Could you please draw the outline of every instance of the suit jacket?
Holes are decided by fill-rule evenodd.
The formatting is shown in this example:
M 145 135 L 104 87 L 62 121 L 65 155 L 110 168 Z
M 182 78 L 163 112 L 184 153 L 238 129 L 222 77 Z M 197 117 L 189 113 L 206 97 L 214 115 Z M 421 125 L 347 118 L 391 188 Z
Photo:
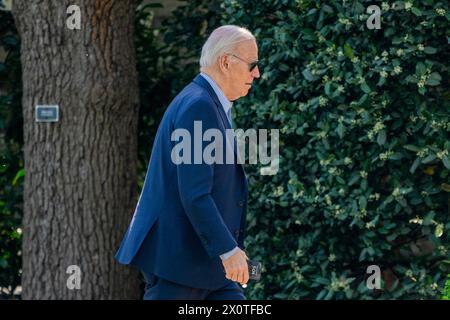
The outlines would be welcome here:
M 171 151 L 178 141 L 171 141 L 171 134 L 176 129 L 188 130 L 192 138 L 192 163 L 194 159 L 194 121 L 201 121 L 203 132 L 211 128 L 219 129 L 223 137 L 223 148 L 226 149 L 225 129 L 231 129 L 226 115 L 213 89 L 203 77 L 199 75 L 178 94 L 166 110 L 156 135 L 143 188 L 131 222 L 116 256 L 119 263 L 134 265 L 144 271 L 173 282 L 192 287 L 213 290 L 229 283 L 219 256 L 238 246 L 243 248 L 248 186 L 244 170 L 241 164 L 237 164 L 235 147 L 233 164 L 226 164 L 225 151 L 223 164 L 207 164 L 203 159 L 201 164 L 175 164 L 171 159 Z M 202 150 L 211 142 L 202 142 Z

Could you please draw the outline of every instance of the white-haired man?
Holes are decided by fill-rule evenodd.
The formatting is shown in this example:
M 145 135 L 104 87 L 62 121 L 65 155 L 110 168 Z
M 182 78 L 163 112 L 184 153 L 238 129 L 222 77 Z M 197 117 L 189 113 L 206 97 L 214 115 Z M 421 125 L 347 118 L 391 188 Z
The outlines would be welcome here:
M 225 132 L 232 127 L 231 111 L 232 102 L 247 94 L 255 78 L 260 76 L 258 66 L 258 50 L 255 38 L 247 29 L 227 24 L 214 30 L 203 46 L 200 61 L 200 74 L 176 96 L 166 111 L 157 132 L 143 188 L 133 218 L 116 256 L 120 263 L 137 266 L 143 273 L 146 280 L 145 299 L 210 299 L 233 300 L 246 299 L 237 283 L 246 284 L 249 278 L 247 260 L 243 247 L 248 186 L 243 167 L 237 160 L 237 148 L 230 147 L 230 139 Z M 219 139 L 214 143 L 224 151 L 229 151 L 236 161 L 228 162 L 187 161 L 179 162 L 173 161 L 174 141 L 174 132 L 188 133 L 189 141 L 196 139 L 198 127 L 204 132 L 212 128 L 223 134 L 224 140 Z M 203 156 L 205 149 L 211 142 L 203 141 L 193 141 L 188 150 L 183 151 L 182 158 L 192 155 L 196 158 Z

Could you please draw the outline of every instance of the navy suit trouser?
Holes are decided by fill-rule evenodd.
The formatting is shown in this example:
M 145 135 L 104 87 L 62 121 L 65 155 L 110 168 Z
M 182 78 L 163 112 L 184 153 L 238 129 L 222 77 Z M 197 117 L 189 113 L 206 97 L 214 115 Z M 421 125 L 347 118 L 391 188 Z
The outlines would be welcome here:
M 149 273 L 143 272 L 146 283 L 145 287 L 144 300 L 246 300 L 243 291 L 236 282 L 230 283 L 223 287 L 216 290 L 211 290 L 189 287 L 166 280 Z

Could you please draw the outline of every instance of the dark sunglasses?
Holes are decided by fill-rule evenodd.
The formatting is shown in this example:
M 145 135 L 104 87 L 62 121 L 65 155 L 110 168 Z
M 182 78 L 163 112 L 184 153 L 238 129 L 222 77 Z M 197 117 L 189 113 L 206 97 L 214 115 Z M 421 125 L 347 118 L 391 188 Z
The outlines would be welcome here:
M 248 65 L 249 69 L 249 72 L 251 72 L 258 66 L 259 60 L 254 60 L 256 61 L 250 62 L 250 63 L 234 54 L 230 53 L 228 54 L 244 62 Z

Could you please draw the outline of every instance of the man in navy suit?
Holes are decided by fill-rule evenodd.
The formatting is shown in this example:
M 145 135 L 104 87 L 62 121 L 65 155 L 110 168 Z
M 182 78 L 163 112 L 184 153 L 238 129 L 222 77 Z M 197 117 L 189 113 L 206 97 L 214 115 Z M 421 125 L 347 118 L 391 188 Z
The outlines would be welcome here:
M 249 279 L 247 262 L 248 258 L 243 249 L 248 186 L 244 170 L 238 159 L 234 138 L 227 135 L 226 131 L 232 128 L 231 110 L 233 102 L 241 97 L 246 96 L 255 78 L 259 78 L 258 51 L 255 38 L 247 29 L 230 25 L 220 27 L 213 31 L 203 46 L 200 61 L 200 74 L 176 96 L 166 111 L 158 129 L 154 143 L 144 185 L 133 217 L 115 258 L 121 263 L 136 266 L 143 272 L 146 282 L 145 299 L 206 299 L 239 300 L 246 298 L 238 284 L 245 285 Z M 215 138 L 214 162 L 204 160 L 205 149 L 211 142 L 202 138 L 202 134 L 212 129 L 222 134 L 223 140 Z M 176 148 L 181 137 L 190 146 L 181 150 Z M 227 152 L 227 159 L 219 156 Z

